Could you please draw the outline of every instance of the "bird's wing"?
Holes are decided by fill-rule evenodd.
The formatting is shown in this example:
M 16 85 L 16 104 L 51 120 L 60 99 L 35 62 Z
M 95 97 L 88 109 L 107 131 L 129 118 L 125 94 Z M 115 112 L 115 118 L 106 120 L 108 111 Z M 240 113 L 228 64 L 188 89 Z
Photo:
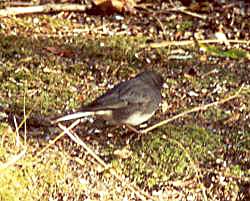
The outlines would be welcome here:
M 125 107 L 129 104 L 128 103 L 127 101 L 120 98 L 120 94 L 123 89 L 126 88 L 127 82 L 128 81 L 126 81 L 117 85 L 113 88 L 105 93 L 105 94 L 96 99 L 94 102 L 87 106 L 82 108 L 84 110 L 93 110 L 91 111 L 102 110 L 115 109 Z
M 152 97 L 151 98 L 152 94 L 150 92 L 152 89 L 147 84 L 140 80 L 134 80 L 136 81 L 132 83 L 123 88 L 120 92 L 120 99 L 126 102 L 127 102 L 128 105 L 139 104 L 146 104 L 151 101 Z
M 133 79 L 121 83 L 117 85 L 106 93 L 98 98 L 92 103 L 86 107 L 82 108 L 82 109 L 86 111 L 91 110 L 93 111 L 100 110 L 118 109 L 130 106 L 134 104 L 138 105 L 139 104 L 146 104 L 151 101 L 152 95 L 150 92 L 152 90 L 149 85 L 148 85 L 140 79 Z

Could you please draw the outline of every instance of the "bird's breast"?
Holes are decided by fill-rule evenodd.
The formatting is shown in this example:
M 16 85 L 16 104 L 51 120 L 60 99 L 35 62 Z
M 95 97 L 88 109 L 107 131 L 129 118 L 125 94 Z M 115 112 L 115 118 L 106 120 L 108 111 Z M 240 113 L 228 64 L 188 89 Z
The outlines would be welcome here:
M 155 112 L 149 113 L 136 112 L 131 115 L 125 120 L 124 121 L 123 123 L 128 124 L 135 126 L 140 124 L 146 121 L 152 117 L 154 113 Z

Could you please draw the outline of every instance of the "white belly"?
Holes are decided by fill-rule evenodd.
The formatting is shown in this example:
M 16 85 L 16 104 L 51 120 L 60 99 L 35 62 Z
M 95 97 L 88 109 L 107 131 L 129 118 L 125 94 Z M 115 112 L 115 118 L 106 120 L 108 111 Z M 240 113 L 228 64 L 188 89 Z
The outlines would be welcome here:
M 139 112 L 138 112 L 136 113 L 135 113 L 129 117 L 126 121 L 124 121 L 125 124 L 129 124 L 135 126 L 140 124 L 146 121 L 153 116 L 154 112 L 150 114 L 143 114 Z

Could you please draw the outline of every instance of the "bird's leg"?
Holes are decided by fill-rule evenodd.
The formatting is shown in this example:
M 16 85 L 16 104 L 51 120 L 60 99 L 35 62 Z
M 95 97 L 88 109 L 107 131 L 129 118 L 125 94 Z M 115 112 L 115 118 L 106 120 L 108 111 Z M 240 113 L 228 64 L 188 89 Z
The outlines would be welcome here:
M 129 129 L 127 130 L 131 130 L 133 133 L 129 135 L 129 137 L 126 141 L 127 146 L 129 144 L 130 144 L 131 139 L 133 142 L 136 138 L 136 141 L 140 139 L 141 138 L 141 134 L 143 133 L 139 132 L 141 131 L 132 126 L 127 124 L 124 125 Z
M 142 133 L 134 127 L 128 124 L 125 124 L 127 128 L 134 132 L 138 134 Z

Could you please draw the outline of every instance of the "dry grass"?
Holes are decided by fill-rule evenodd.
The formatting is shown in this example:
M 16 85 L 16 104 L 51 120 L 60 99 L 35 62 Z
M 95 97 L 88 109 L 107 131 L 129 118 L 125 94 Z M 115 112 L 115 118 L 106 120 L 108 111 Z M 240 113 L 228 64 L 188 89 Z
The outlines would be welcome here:
M 63 19 L 58 15 L 48 16 L 43 15 L 15 18 L 4 18 L 0 24 L 5 29 L 0 29 L 0 66 L 4 66 L 0 71 L 0 152 L 0 200 L 137 200 L 248 200 L 250 181 L 249 162 L 250 154 L 250 130 L 249 126 L 250 102 L 249 77 L 250 69 L 247 39 L 229 41 L 233 48 L 229 49 L 216 40 L 213 46 L 199 46 L 203 51 L 195 51 L 192 40 L 173 41 L 171 37 L 189 30 L 193 23 L 188 16 L 176 17 L 171 21 L 164 21 L 162 16 L 158 17 L 158 24 L 155 26 L 155 19 L 126 16 L 123 23 L 132 27 L 135 31 L 133 36 L 126 35 L 121 22 L 117 22 L 111 17 L 91 16 L 78 16 L 86 23 L 80 23 L 73 20 Z M 69 110 L 74 109 L 92 100 L 112 85 L 137 73 L 145 68 L 152 68 L 160 72 L 164 76 L 167 87 L 163 89 L 164 101 L 168 103 L 166 113 L 159 112 L 149 123 L 153 125 L 160 120 L 164 122 L 145 130 L 141 135 L 131 133 L 123 128 L 115 128 L 96 122 L 74 123 L 63 128 L 63 133 L 57 126 L 48 124 L 47 119 Z M 147 41 L 158 41 L 158 34 L 151 34 L 160 27 L 164 32 L 167 43 L 147 43 Z M 172 58 L 185 58 L 177 56 L 186 56 L 187 60 L 180 60 Z M 232 94 L 242 87 L 241 91 L 236 96 Z M 175 31 L 176 23 L 180 24 L 180 29 Z M 152 28 L 147 33 L 149 23 Z M 203 42 L 212 42 L 209 38 Z

